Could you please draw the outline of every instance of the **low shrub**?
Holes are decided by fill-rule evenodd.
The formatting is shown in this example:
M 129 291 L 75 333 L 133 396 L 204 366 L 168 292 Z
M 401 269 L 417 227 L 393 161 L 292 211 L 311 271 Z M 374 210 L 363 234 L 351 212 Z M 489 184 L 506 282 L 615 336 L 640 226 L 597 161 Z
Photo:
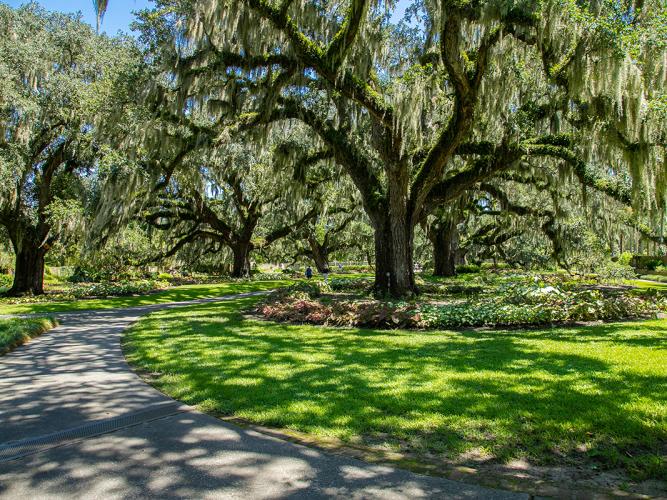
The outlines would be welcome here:
M 624 265 L 618 262 L 608 262 L 601 266 L 598 270 L 597 274 L 599 279 L 608 282 L 616 282 L 636 278 L 637 275 L 635 269 L 629 265 Z
M 476 283 L 469 283 L 465 282 L 459 283 L 438 283 L 419 281 L 417 285 L 419 292 L 423 294 L 436 296 L 443 295 L 458 295 L 469 296 L 478 294 L 484 292 L 485 288 L 484 286 Z
M 12 286 L 13 282 L 13 276 L 6 274 L 0 274 L 0 287 L 6 287 L 8 288 Z
M 139 281 L 105 282 L 89 284 L 81 284 L 75 285 L 70 288 L 69 293 L 75 298 L 99 297 L 118 296 L 124 296 L 140 294 L 144 294 L 149 292 L 167 288 L 171 285 L 166 281 L 152 280 L 143 280 Z
M 657 259 L 652 259 L 654 260 L 650 260 L 645 263 L 645 268 L 649 270 L 656 270 L 662 263 L 662 261 Z
M 631 265 L 632 260 L 634 255 L 630 252 L 625 252 L 621 253 L 618 257 L 618 263 L 621 265 L 628 266 L 626 265 Z
M 372 273 L 373 269 L 367 265 L 343 265 L 342 273 Z M 338 266 L 333 266 L 334 271 L 338 272 Z
M 373 279 L 365 278 L 332 278 L 329 283 L 330 289 L 334 291 L 353 292 L 362 292 L 370 290 L 373 286 Z
M 473 264 L 464 264 L 456 266 L 456 272 L 460 274 L 475 273 L 479 273 L 481 269 L 479 265 Z
M 508 263 L 504 262 L 498 262 L 494 264 L 493 262 L 483 262 L 480 266 L 481 269 L 487 270 L 491 269 L 496 270 L 506 270 L 511 269 L 514 267 Z
M 286 279 L 284 273 L 272 272 L 259 272 L 251 274 L 251 279 L 254 281 L 273 281 Z
M 256 281 L 276 281 L 285 280 L 287 276 L 282 273 L 255 273 L 250 276 L 242 277 L 239 278 L 226 275 L 192 274 L 185 273 L 181 276 L 175 276 L 169 280 L 172 285 L 210 284 L 225 283 L 231 282 L 238 283 L 242 283 Z
M 287 287 L 278 290 L 276 293 L 285 297 L 291 297 L 296 299 L 303 298 L 319 298 L 323 292 L 330 290 L 328 285 L 322 282 L 312 281 L 300 281 Z

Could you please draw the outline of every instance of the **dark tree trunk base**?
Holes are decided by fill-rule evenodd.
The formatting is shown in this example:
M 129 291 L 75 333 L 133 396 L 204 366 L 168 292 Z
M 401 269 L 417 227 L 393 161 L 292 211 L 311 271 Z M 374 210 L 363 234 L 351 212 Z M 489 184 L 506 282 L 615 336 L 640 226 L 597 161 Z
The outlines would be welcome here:
M 16 254 L 14 279 L 12 287 L 5 294 L 9 296 L 40 295 L 44 293 L 43 283 L 45 250 L 38 248 L 23 248 Z
M 405 298 L 418 292 L 415 282 L 413 269 L 411 240 L 406 243 L 406 247 L 397 253 L 389 224 L 387 220 L 381 227 L 375 229 L 375 294 L 380 297 Z
M 233 259 L 232 277 L 239 278 L 247 276 L 250 274 L 250 268 L 249 257 L 251 246 L 250 248 L 250 243 L 241 243 L 232 248 L 234 260 Z
M 310 248 L 310 252 L 316 267 L 319 273 L 329 273 L 330 271 L 328 249 L 322 245 L 313 237 L 308 237 L 308 243 Z
M 434 267 L 433 275 L 441 277 L 451 277 L 456 276 L 456 268 L 458 249 L 458 234 L 455 224 L 446 224 L 433 229 L 430 238 L 433 245 Z

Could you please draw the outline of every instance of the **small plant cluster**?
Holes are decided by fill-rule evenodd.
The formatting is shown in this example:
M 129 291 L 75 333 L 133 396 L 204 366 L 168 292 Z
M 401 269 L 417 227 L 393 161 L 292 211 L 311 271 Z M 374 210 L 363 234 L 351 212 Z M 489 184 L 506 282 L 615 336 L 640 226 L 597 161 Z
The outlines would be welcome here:
M 170 286 L 169 282 L 157 280 L 139 280 L 137 281 L 105 282 L 86 284 L 77 284 L 70 287 L 68 291 L 75 298 L 101 297 L 118 296 L 125 296 L 141 294 L 145 294 L 150 292 L 164 289 Z
M 612 320 L 656 317 L 660 310 L 657 302 L 650 297 L 621 294 L 606 296 L 597 290 L 575 291 L 567 292 L 551 287 L 528 290 L 522 295 L 510 295 L 497 297 L 492 300 L 478 300 L 457 304 L 419 306 L 419 327 L 513 326 L 605 320 Z
M 481 271 L 481 267 L 479 265 L 473 264 L 462 264 L 455 267 L 458 274 L 471 274 L 478 273 Z
M 162 273 L 157 276 L 158 279 L 165 279 L 173 285 L 200 284 L 212 284 L 232 282 L 272 281 L 283 280 L 287 277 L 282 273 L 254 273 L 247 277 L 235 278 L 228 275 L 216 275 L 194 274 L 183 276 L 171 276 L 166 273 Z
M 635 270 L 632 266 L 623 264 L 619 262 L 608 262 L 598 266 L 597 273 L 598 278 L 607 281 L 617 282 L 636 278 L 637 274 Z
M 13 278 L 11 275 L 5 274 L 0 274 L 0 288 L 8 288 L 12 286 Z
M 466 327 L 539 325 L 543 324 L 656 317 L 663 306 L 661 298 L 655 294 L 624 291 L 606 294 L 596 289 L 570 290 L 539 284 L 531 286 L 520 285 L 506 286 L 500 293 L 487 297 L 476 296 L 465 301 L 455 301 L 447 303 L 421 302 L 394 302 L 369 299 L 345 300 L 320 300 L 323 291 L 321 285 L 314 283 L 301 283 L 277 292 L 259 307 L 259 311 L 265 318 L 280 321 L 329 325 L 383 328 L 416 328 L 425 329 Z
M 331 290 L 338 292 L 365 292 L 372 289 L 374 280 L 370 278 L 332 278 L 329 283 Z
M 470 296 L 483 293 L 488 289 L 486 285 L 474 282 L 463 282 L 447 284 L 443 284 L 428 282 L 420 282 L 418 286 L 420 293 L 434 296 L 443 295 L 455 295 Z

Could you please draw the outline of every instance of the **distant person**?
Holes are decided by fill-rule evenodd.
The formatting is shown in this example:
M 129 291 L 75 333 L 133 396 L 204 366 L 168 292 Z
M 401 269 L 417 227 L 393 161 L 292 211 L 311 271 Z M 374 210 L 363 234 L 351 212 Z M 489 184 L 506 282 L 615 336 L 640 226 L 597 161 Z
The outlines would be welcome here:
M 306 269 L 305 274 L 307 279 L 311 279 L 313 275 L 313 272 L 311 267 L 309 265 Z
M 342 263 L 338 263 L 338 268 L 339 272 L 341 272 L 342 274 L 343 270 L 343 265 Z
M 325 283 L 328 283 L 329 271 L 329 269 L 325 269 L 322 273 L 323 278 Z

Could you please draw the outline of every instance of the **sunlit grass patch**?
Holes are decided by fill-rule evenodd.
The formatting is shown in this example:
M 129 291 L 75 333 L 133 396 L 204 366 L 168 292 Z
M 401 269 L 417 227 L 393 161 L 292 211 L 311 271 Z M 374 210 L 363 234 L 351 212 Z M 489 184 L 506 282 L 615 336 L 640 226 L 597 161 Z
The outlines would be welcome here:
M 32 303 L 28 298 L 24 303 L 11 304 L 3 303 L 0 299 L 0 314 L 56 313 L 81 310 L 108 309 L 131 307 L 170 302 L 175 302 L 217 297 L 247 292 L 271 290 L 284 285 L 289 281 L 257 281 L 255 282 L 236 282 L 213 284 L 186 285 L 176 287 L 157 293 L 144 295 L 108 298 L 102 299 L 84 299 L 55 302 Z
M 239 311 L 250 306 L 256 299 L 245 299 L 154 314 L 139 322 L 126 336 L 127 358 L 137 367 L 155 374 L 155 384 L 171 396 L 219 414 L 232 415 L 261 424 L 415 453 L 437 454 L 448 460 L 462 460 L 473 452 L 501 463 L 520 458 L 541 465 L 591 463 L 598 467 L 623 468 L 636 478 L 667 478 L 665 456 L 667 441 L 667 320 L 552 329 L 497 331 L 415 331 L 324 328 L 315 326 L 277 324 L 243 318 Z
M 7 353 L 14 348 L 43 333 L 56 326 L 57 322 L 52 318 L 32 318 L 28 319 L 22 318 L 16 318 L 12 319 L 0 319 L 0 355 Z

